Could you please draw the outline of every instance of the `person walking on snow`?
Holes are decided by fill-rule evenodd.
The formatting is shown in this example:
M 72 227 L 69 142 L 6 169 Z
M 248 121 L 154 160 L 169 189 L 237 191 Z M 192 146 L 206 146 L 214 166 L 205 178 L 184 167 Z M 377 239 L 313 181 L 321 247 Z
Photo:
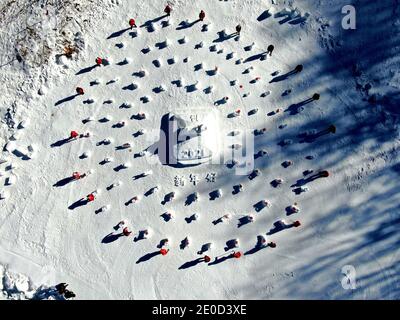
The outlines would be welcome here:
M 101 66 L 103 63 L 103 59 L 99 57 L 97 57 L 95 61 L 97 66 Z
M 79 87 L 78 88 L 77 86 L 76 91 L 78 95 L 83 95 L 84 93 L 84 92 L 83 88 Z
M 76 297 L 75 293 L 69 290 L 65 290 L 64 296 L 67 300 L 68 299 Z
M 72 131 L 71 130 L 69 139 L 75 139 L 79 137 L 79 133 L 76 131 Z
M 92 192 L 91 194 L 87 195 L 87 202 L 91 202 L 95 200 L 95 196 Z
M 205 19 L 205 13 L 202 9 L 199 14 L 199 20 L 202 21 Z
M 236 27 L 236 31 L 237 35 L 241 35 L 240 34 L 242 28 L 241 25 L 237 25 Z
M 160 249 L 159 253 L 164 256 L 167 255 L 168 251 L 169 253 L 169 249 L 161 248 L 163 249 Z
M 72 177 L 74 180 L 78 180 L 82 178 L 86 177 L 86 173 L 82 174 L 81 174 L 78 172 L 73 172 Z
M 124 236 L 128 236 L 133 232 L 129 231 L 128 227 L 124 227 L 122 233 Z
M 276 243 L 274 242 L 269 242 L 268 245 L 269 247 L 274 248 L 276 247 Z
M 243 254 L 239 251 L 235 252 L 233 252 L 232 256 L 237 259 L 239 259 L 242 255 Z
M 203 262 L 208 263 L 212 260 L 211 259 L 208 255 L 205 255 L 202 259 L 201 257 L 201 261 L 205 261 Z
M 164 11 L 168 17 L 169 16 L 170 16 L 172 9 L 170 5 L 167 5 L 164 10 Z
M 320 94 L 316 93 L 312 96 L 312 100 L 314 100 L 315 101 L 320 99 Z
M 299 64 L 301 65 L 297 65 L 294 70 L 296 74 L 297 73 L 300 73 L 303 69 L 303 65 Z
M 137 26 L 135 20 L 136 19 L 131 18 L 129 21 L 130 29 L 133 29 L 133 27 L 137 28 Z
M 269 45 L 267 49 L 267 55 L 268 53 L 271 57 L 272 55 L 272 53 L 274 49 L 274 45 Z

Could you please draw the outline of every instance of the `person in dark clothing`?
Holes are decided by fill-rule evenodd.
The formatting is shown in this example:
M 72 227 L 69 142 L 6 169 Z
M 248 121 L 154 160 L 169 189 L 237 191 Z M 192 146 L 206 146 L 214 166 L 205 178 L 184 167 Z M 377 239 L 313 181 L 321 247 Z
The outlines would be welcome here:
M 67 299 L 73 298 L 77 296 L 73 293 L 73 292 L 69 290 L 65 290 L 64 297 Z
M 297 73 L 300 73 L 303 69 L 303 65 L 299 64 L 301 65 L 297 65 L 294 70 L 296 74 Z
M 164 12 L 168 15 L 166 16 L 170 16 L 172 9 L 170 5 L 167 5 L 164 10 Z
M 60 283 L 55 286 L 55 287 L 58 293 L 60 294 L 64 294 L 66 291 L 66 287 L 67 289 L 68 284 L 64 283 Z
M 269 45 L 267 49 L 267 55 L 268 53 L 271 57 L 272 55 L 272 53 L 274 49 L 274 45 Z
M 242 28 L 241 25 L 237 25 L 236 28 L 236 32 L 239 36 Z
M 199 20 L 202 21 L 203 21 L 205 17 L 205 13 L 202 9 L 199 15 Z

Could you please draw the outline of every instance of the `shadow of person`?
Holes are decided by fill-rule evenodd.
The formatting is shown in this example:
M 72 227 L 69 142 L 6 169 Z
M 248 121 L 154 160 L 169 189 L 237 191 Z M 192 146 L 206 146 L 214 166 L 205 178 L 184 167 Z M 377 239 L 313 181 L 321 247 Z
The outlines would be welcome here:
M 130 30 L 130 27 L 123 29 L 115 32 L 108 36 L 107 39 L 112 39 L 120 36 L 127 31 Z
M 185 201 L 185 206 L 189 206 L 190 205 L 196 201 L 196 195 L 197 194 L 193 193 L 189 195 L 188 195 L 186 200 Z
M 262 200 L 253 205 L 253 209 L 254 208 L 256 212 L 260 212 L 262 210 L 266 207 L 266 203 Z
M 222 31 L 217 32 L 218 36 L 218 38 L 214 40 L 213 39 L 213 43 L 218 43 L 223 42 L 235 37 L 237 34 L 236 32 L 231 34 L 226 34 L 223 29 Z
M 64 103 L 72 100 L 80 94 L 75 94 L 70 96 L 69 96 L 60 100 L 55 103 L 55 106 L 57 106 Z
M 156 18 L 148 20 L 141 25 L 140 24 L 140 28 L 146 27 L 145 28 L 149 27 L 152 23 L 155 23 L 169 16 L 167 15 L 169 14 L 165 14 L 165 15 L 160 16 Z
M 271 235 L 284 230 L 291 227 L 285 225 L 280 221 L 275 221 L 272 229 L 265 234 L 270 235 Z
M 272 16 L 268 11 L 269 10 L 266 10 L 262 12 L 260 16 L 257 17 L 257 21 L 261 22 L 262 21 Z
M 53 187 L 60 187 L 64 186 L 73 181 L 74 181 L 74 178 L 71 176 L 60 180 L 53 185 Z
M 66 298 L 62 295 L 59 294 L 57 290 L 53 287 L 48 287 L 42 286 L 37 289 L 32 298 L 32 300 L 49 300 L 49 298 L 51 298 L 55 300 L 66 300 Z
M 185 29 L 190 28 L 196 24 L 197 23 L 201 21 L 202 20 L 198 19 L 192 22 L 181 21 L 176 29 L 177 30 L 181 30 Z
M 136 242 L 146 239 L 145 236 L 145 231 L 142 230 L 138 232 L 140 233 L 134 238 L 134 242 Z
M 236 244 L 236 240 L 234 239 L 230 239 L 232 240 L 228 240 L 226 243 L 226 247 L 223 249 L 226 251 L 228 251 L 234 248 L 235 248 Z
M 253 62 L 251 61 L 259 60 L 266 56 L 267 53 L 265 52 L 261 52 L 263 53 L 256 54 L 247 58 L 248 59 L 244 60 L 244 63 Z
M 203 261 L 203 259 L 201 258 L 196 259 L 191 261 L 186 262 L 177 269 L 181 270 L 185 269 L 195 266 Z
M 153 252 L 146 254 L 138 259 L 136 262 L 136 264 L 137 264 L 147 261 L 160 254 L 160 252 L 158 251 L 154 251 L 156 252 Z
M 79 75 L 84 74 L 90 72 L 97 67 L 97 64 L 87 67 L 84 68 L 78 71 L 75 75 Z
M 219 190 L 215 190 L 209 193 L 209 200 L 212 201 L 213 201 L 220 197 L 220 195 Z
M 257 244 L 256 246 L 244 253 L 244 255 L 248 255 L 256 253 L 261 250 L 267 248 L 267 246 L 261 246 Z
M 247 217 L 242 217 L 238 219 L 238 223 L 237 227 L 239 228 L 251 222 L 250 221 Z
M 86 205 L 88 202 L 89 201 L 85 198 L 82 198 L 80 199 L 74 203 L 69 206 L 68 208 L 69 210 L 73 210 L 79 207 Z
M 107 235 L 102 239 L 101 243 L 107 244 L 115 241 L 120 238 L 120 237 L 124 235 L 121 233 L 117 234 L 111 233 Z
M 289 187 L 293 188 L 300 187 L 301 187 L 314 180 L 318 178 L 318 176 L 316 175 L 314 175 L 307 178 L 304 178 L 297 180 L 297 182 Z
M 221 258 L 216 257 L 214 261 L 209 263 L 208 265 L 210 266 L 218 264 L 223 262 L 227 260 L 232 258 L 233 256 L 233 254 L 229 254 L 231 255 L 220 257 Z

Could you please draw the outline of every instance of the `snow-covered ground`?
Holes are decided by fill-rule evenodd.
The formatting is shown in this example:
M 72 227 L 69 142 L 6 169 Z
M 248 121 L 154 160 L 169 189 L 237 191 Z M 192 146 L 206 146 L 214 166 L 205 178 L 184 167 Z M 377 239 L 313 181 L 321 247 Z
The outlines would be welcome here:
M 0 158 L 0 220 L 0 261 L 10 272 L 0 268 L 5 298 L 32 297 L 39 286 L 66 282 L 80 299 L 389 299 L 400 298 L 399 137 L 398 133 L 399 95 L 399 1 L 351 1 L 357 11 L 357 30 L 345 30 L 341 27 L 342 7 L 351 2 L 343 0 L 320 1 L 290 0 L 172 1 L 172 17 L 163 17 L 164 1 L 92 0 L 81 6 L 74 1 L 3 1 L 0 5 L 1 49 L 0 146 L 4 148 Z M 208 111 L 219 131 L 214 140 L 222 143 L 222 162 L 189 167 L 160 164 L 162 146 L 159 140 L 161 121 L 168 112 L 193 118 Z M 228 162 L 229 145 L 244 143 L 229 133 L 237 130 L 250 139 L 245 149 L 248 157 L 237 157 L 239 169 Z M 225 247 L 231 239 L 238 239 L 242 257 L 214 263 L 215 257 L 226 255 Z M 274 223 L 282 219 L 301 222 L 301 226 L 273 233 Z M 112 228 L 124 219 L 133 233 L 130 237 L 117 237 L 119 231 Z M 276 243 L 277 247 L 254 250 L 259 234 Z M 91 133 L 88 138 L 64 142 L 72 130 Z M 169 238 L 170 252 L 165 256 L 157 254 L 160 240 Z M 85 172 L 94 171 L 82 180 L 68 181 L 74 171 Z M 329 170 L 330 177 L 312 180 L 306 178 L 322 170 Z M 252 179 L 240 165 L 260 170 L 261 174 Z M 109 59 L 109 66 L 94 67 L 97 56 Z M 79 200 L 98 189 L 95 201 L 88 203 Z M 282 77 L 300 64 L 305 66 L 301 73 Z M 243 27 L 239 40 L 231 35 L 238 23 Z M 272 56 L 260 60 L 270 44 L 275 46 Z M 213 258 L 210 264 L 194 261 L 205 254 Z M 335 124 L 336 133 L 312 134 L 323 130 Z M 139 29 L 128 30 L 129 18 L 135 18 Z M 349 291 L 345 274 L 348 270 L 355 289 Z M 320 100 L 302 104 L 315 93 L 321 94 Z M 289 215 L 287 208 L 295 203 L 301 210 Z M 164 198 L 170 192 L 176 192 L 175 200 L 165 203 Z M 232 218 L 222 223 L 212 223 L 228 213 Z M 84 96 L 74 96 L 76 87 L 85 88 Z M 186 236 L 191 244 L 183 250 L 179 246 Z M 297 195 L 296 188 L 304 184 L 310 189 Z M 149 239 L 139 238 L 143 230 L 151 230 Z M 207 16 L 203 22 L 196 21 L 201 9 Z M 199 254 L 206 243 L 212 243 L 210 251 Z M 131 116 L 145 112 L 147 119 L 139 120 Z M 264 134 L 253 136 L 253 130 L 267 128 Z M 242 225 L 248 215 L 255 217 L 253 222 Z M 267 150 L 267 155 L 253 157 L 259 150 Z M 237 109 L 242 110 L 239 117 L 228 116 Z M 165 212 L 173 212 L 173 218 L 167 222 Z M 283 179 L 282 185 L 274 186 L 274 179 Z M 244 189 L 237 194 L 234 187 L 240 184 Z M 192 202 L 191 194 L 199 194 L 198 201 Z M 222 196 L 215 199 L 215 190 L 221 190 Z M 62 54 L 72 49 L 71 59 Z M 268 200 L 271 206 L 263 207 L 262 200 Z M 107 157 L 113 158 L 109 164 L 102 161 Z M 118 148 L 128 142 L 132 145 L 127 148 Z M 129 203 L 137 195 L 141 201 Z M 110 138 L 111 144 L 98 143 Z M 157 186 L 157 193 L 148 191 Z

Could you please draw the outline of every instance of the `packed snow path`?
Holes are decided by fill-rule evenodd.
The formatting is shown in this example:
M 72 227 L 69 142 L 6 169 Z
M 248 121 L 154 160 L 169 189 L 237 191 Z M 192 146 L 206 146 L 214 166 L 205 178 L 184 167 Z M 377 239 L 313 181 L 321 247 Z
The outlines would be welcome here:
M 328 73 L 317 76 L 330 59 L 303 23 L 307 10 L 303 9 L 299 22 L 287 15 L 279 16 L 285 6 L 264 6 L 249 0 L 242 3 L 209 1 L 202 7 L 175 1 L 171 18 L 162 14 L 163 4 L 120 5 L 112 12 L 107 23 L 102 23 L 90 34 L 84 60 L 76 64 L 63 59 L 59 68 L 68 67 L 68 75 L 48 87 L 48 94 L 35 104 L 36 110 L 29 115 L 30 125 L 24 134 L 37 145 L 36 156 L 19 167 L 17 181 L 6 189 L 9 193 L 1 205 L 4 209 L 1 244 L 6 264 L 27 256 L 35 265 L 50 266 L 56 280 L 69 282 L 80 298 L 301 298 L 377 297 L 362 276 L 376 271 L 389 278 L 393 270 L 385 268 L 397 259 L 396 252 L 389 256 L 379 256 L 379 249 L 371 250 L 358 234 L 380 223 L 381 216 L 363 227 L 363 210 L 353 216 L 352 207 L 365 203 L 375 190 L 352 180 L 351 167 L 367 163 L 367 168 L 375 172 L 385 167 L 387 161 L 395 161 L 396 147 L 382 143 L 377 164 L 368 165 L 374 155 L 365 150 L 356 156 L 349 153 L 355 143 L 347 133 L 359 120 L 351 111 L 350 98 L 340 88 L 347 79 L 332 79 Z M 198 109 L 215 110 L 222 140 L 235 131 L 251 133 L 260 130 L 254 136 L 254 167 L 260 174 L 239 175 L 230 163 L 182 168 L 161 165 L 153 145 L 157 142 L 161 119 L 168 112 L 195 115 Z M 345 291 L 342 286 L 342 266 L 355 265 L 360 278 L 359 291 Z M 214 262 L 214 258 L 228 253 L 236 238 L 243 257 Z M 123 219 L 134 233 L 129 237 L 120 237 L 114 228 Z M 259 234 L 278 245 L 256 250 Z M 284 230 L 278 226 L 281 219 L 301 222 L 301 226 Z M 167 238 L 170 251 L 166 256 L 159 255 L 160 241 Z M 90 136 L 71 140 L 67 139 L 73 130 Z M 328 170 L 331 176 L 314 179 L 309 177 L 323 170 Z M 223 151 L 228 152 L 231 144 L 240 148 L 241 140 L 229 140 Z M 71 180 L 72 172 L 88 173 L 84 179 Z M 95 66 L 96 57 L 106 58 L 109 65 Z M 212 256 L 211 264 L 196 261 L 205 254 Z M 138 28 L 129 29 L 128 18 L 135 18 Z M 201 8 L 206 12 L 205 21 L 196 21 Z M 85 197 L 96 190 L 95 201 L 87 202 Z M 243 26 L 240 37 L 234 34 L 237 23 Z M 83 87 L 85 95 L 75 95 L 75 87 Z M 174 201 L 166 201 L 165 196 L 175 191 Z M 275 47 L 271 57 L 265 53 L 272 43 Z M 332 123 L 337 127 L 336 134 L 326 130 Z M 305 69 L 298 73 L 292 71 L 301 63 Z M 321 94 L 319 100 L 307 101 L 316 93 Z M 229 116 L 240 108 L 240 117 Z M 273 7 L 275 11 L 271 15 L 264 11 Z M 387 247 L 395 238 L 387 237 Z M 363 190 L 354 197 L 352 191 Z

